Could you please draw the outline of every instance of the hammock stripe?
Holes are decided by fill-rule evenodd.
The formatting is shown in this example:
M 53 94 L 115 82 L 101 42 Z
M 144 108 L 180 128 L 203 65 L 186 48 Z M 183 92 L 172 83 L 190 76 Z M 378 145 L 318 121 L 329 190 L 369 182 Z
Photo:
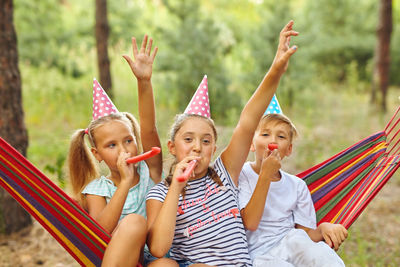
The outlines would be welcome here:
M 29 212 L 48 232 L 52 234 L 55 239 L 61 244 L 69 242 L 64 238 L 62 234 L 39 212 L 30 205 L 29 198 L 25 199 L 20 196 L 13 188 L 8 186 L 2 178 L 4 176 L 0 172 L 0 184 Z M 85 255 L 84 255 L 75 247 L 71 244 L 72 245 L 63 247 L 72 255 L 76 255 L 76 258 L 79 263 L 84 266 L 91 266 Z
M 19 153 L 0 137 L 0 185 L 6 189 L 62 246 L 74 257 L 77 262 L 83 266 L 100 266 L 105 249 L 110 239 L 110 235 L 87 214 L 78 204 Z
M 398 115 L 400 107 L 389 122 L 384 131 L 379 132 L 364 139 L 317 165 L 297 175 L 305 181 L 309 187 L 316 211 L 318 224 L 324 222 L 339 223 L 349 228 L 356 219 L 399 167 L 399 155 L 396 154 L 400 148 L 400 132 L 399 125 L 400 119 Z

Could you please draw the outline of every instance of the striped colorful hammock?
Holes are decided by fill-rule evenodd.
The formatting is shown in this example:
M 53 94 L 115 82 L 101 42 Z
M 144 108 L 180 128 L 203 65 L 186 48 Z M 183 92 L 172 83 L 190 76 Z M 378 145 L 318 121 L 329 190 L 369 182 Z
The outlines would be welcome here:
M 297 175 L 306 182 L 311 193 L 316 211 L 318 224 L 324 222 L 339 223 L 343 225 L 348 229 L 351 225 L 396 171 L 399 167 L 399 160 L 400 140 L 399 136 L 400 128 L 399 124 L 400 118 L 399 114 L 400 106 L 383 131 L 373 134 L 323 162 Z
M 73 256 L 77 262 L 83 266 L 100 266 L 105 249 L 110 239 L 110 235 L 73 200 L 62 190 L 18 152 L 0 137 L 0 184 Z
M 308 185 L 313 199 L 317 215 L 318 223 L 325 222 L 342 223 L 347 229 L 376 195 L 398 168 L 400 144 L 399 133 L 399 108 L 384 130 L 366 138 L 325 161 L 297 175 L 304 179 Z M 0 186 L 4 187 L 82 266 L 100 266 L 105 249 L 110 239 L 110 235 L 99 225 L 73 200 L 63 191 L 17 151 L 0 137 Z

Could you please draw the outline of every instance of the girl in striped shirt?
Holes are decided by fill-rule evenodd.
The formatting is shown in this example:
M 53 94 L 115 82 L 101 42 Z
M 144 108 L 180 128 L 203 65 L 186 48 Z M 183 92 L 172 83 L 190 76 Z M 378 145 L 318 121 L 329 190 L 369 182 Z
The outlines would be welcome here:
M 164 258 L 152 262 L 149 266 L 190 266 L 194 267 L 207 266 L 251 266 L 245 233 L 238 207 L 238 178 L 249 151 L 253 135 L 259 121 L 276 90 L 282 75 L 286 70 L 290 56 L 297 50 L 295 46 L 289 48 L 290 37 L 299 34 L 291 29 L 294 21 L 290 21 L 281 31 L 278 49 L 272 65 L 259 86 L 244 108 L 228 145 L 210 168 L 210 163 L 216 149 L 217 133 L 213 121 L 209 118 L 194 114 L 184 114 L 178 115 L 172 128 L 168 149 L 175 158 L 175 164 L 166 180 L 153 187 L 147 196 L 148 235 L 147 242 L 151 253 L 155 256 L 161 258 L 169 251 L 170 259 Z M 196 166 L 190 178 L 183 181 L 179 179 L 192 160 L 196 160 Z

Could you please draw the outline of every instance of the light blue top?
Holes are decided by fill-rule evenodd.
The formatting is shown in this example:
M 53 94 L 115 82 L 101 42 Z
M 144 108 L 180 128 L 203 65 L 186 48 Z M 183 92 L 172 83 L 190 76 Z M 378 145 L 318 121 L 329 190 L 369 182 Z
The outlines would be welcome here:
M 153 181 L 150 177 L 149 170 L 147 165 L 144 161 L 140 161 L 138 166 L 137 171 L 140 177 L 139 183 L 130 189 L 128 194 L 119 221 L 127 215 L 133 213 L 143 215 L 146 219 L 146 196 L 149 190 L 155 185 Z M 101 196 L 105 197 L 108 204 L 117 188 L 113 182 L 109 179 L 104 176 L 103 176 L 92 181 L 86 186 L 82 192 L 82 194 L 89 194 Z

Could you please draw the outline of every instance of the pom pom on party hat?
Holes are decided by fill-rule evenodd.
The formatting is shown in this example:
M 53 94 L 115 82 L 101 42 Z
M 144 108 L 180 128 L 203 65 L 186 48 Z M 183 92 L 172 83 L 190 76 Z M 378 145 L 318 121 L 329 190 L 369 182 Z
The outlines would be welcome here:
M 93 83 L 93 120 L 95 120 L 101 117 L 108 115 L 112 113 L 117 113 L 118 111 L 117 109 L 104 90 L 101 86 L 99 82 L 94 78 Z
M 264 114 L 264 115 L 273 113 L 278 114 L 282 114 L 282 111 L 280 107 L 279 103 L 275 94 L 274 95 L 271 101 Z
M 209 118 L 211 117 L 208 93 L 208 84 L 207 75 L 205 75 L 202 81 L 198 87 L 189 104 L 185 110 L 184 113 L 189 114 L 195 114 L 203 116 Z

